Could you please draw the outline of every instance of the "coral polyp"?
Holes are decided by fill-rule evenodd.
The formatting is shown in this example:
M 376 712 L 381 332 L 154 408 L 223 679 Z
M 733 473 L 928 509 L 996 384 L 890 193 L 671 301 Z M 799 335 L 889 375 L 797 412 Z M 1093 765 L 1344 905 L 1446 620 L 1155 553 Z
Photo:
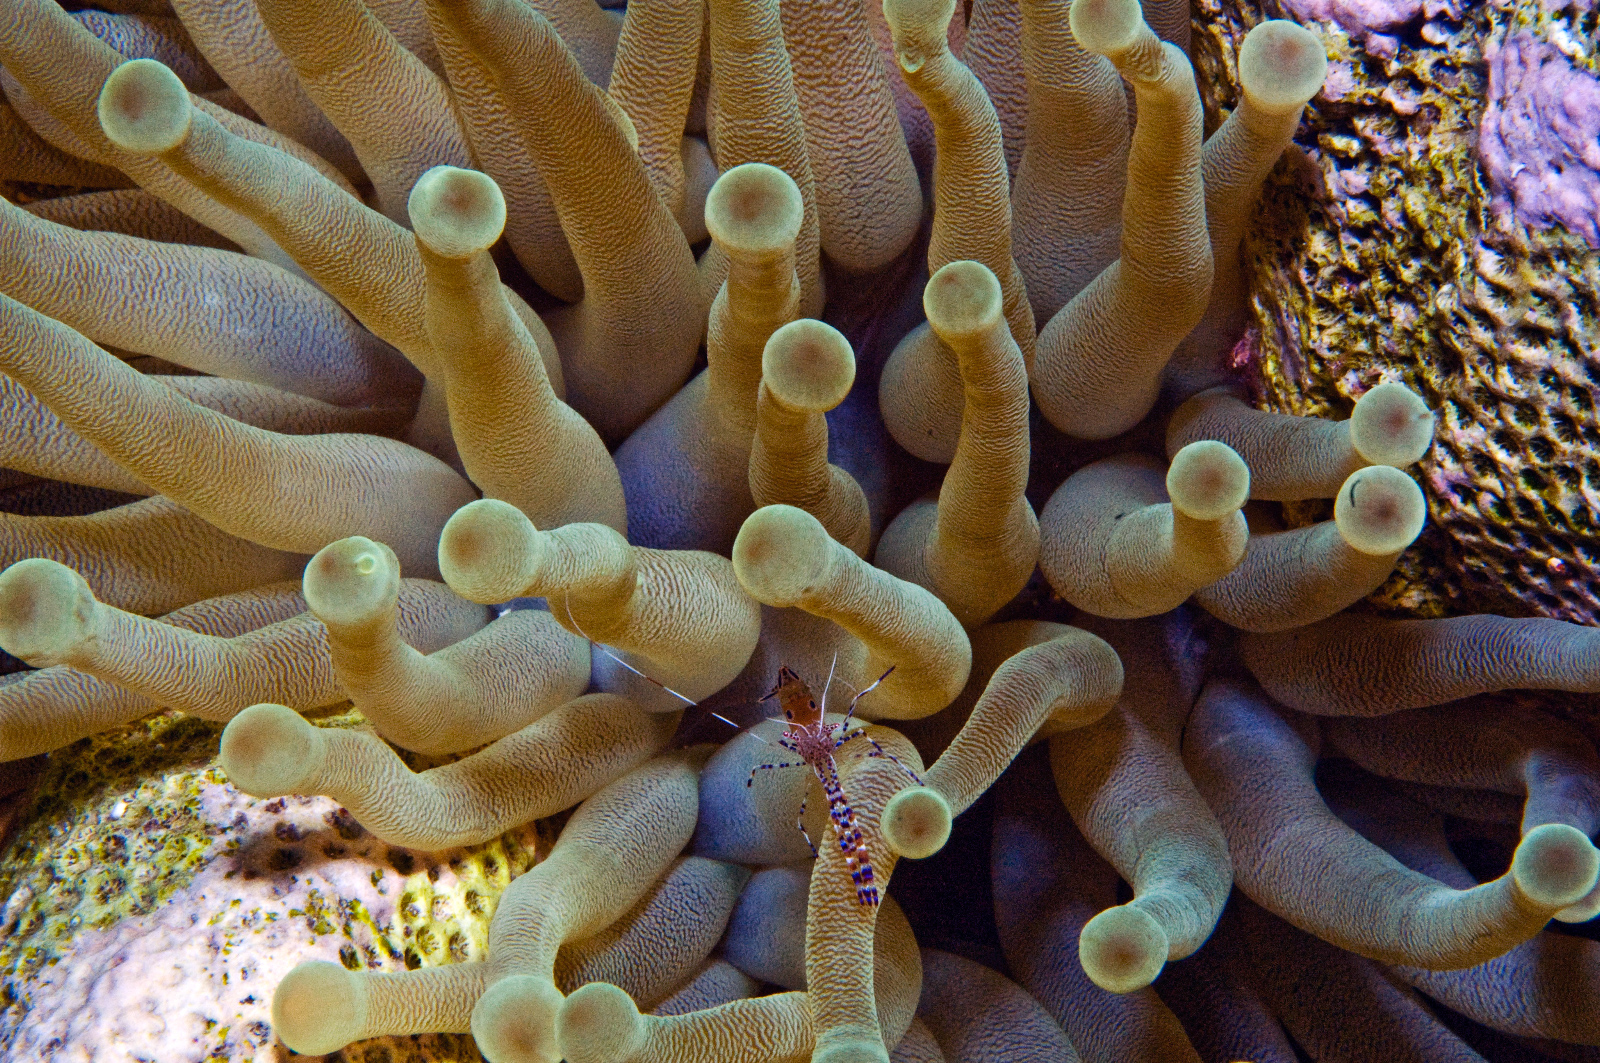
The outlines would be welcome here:
M 1593 60 L 1565 26 L 1594 27 L 1589 10 L 1487 15 L 1481 49 L 1452 5 L 1063 0 L 267 0 L 106 0 L 107 11 L 0 0 L 0 818 L 0 1057 L 39 1060 L 401 1059 L 544 1063 L 1006 1063 L 1583 1058 L 1597 1046 L 1600 754 L 1580 697 L 1600 691 L 1594 629 L 1571 622 L 1583 593 L 1499 589 L 1547 615 L 1470 613 L 1442 557 L 1485 558 L 1521 534 L 1461 512 L 1462 484 L 1523 499 L 1543 490 L 1536 471 L 1498 487 L 1460 457 L 1520 442 L 1469 438 L 1471 389 L 1427 349 L 1339 349 L 1323 261 L 1337 245 L 1420 286 L 1443 267 L 1393 257 L 1417 240 L 1464 259 L 1466 235 L 1416 231 L 1380 247 L 1358 238 L 1369 193 L 1391 226 L 1457 209 L 1418 192 L 1418 162 L 1368 167 L 1340 121 L 1390 155 L 1411 132 L 1358 122 L 1377 92 L 1430 129 L 1468 128 L 1437 75 L 1472 50 L 1489 60 L 1480 175 L 1501 246 L 1560 246 L 1594 287 Z M 1432 329 L 1493 299 L 1433 289 Z M 1590 405 L 1563 442 L 1600 446 Z

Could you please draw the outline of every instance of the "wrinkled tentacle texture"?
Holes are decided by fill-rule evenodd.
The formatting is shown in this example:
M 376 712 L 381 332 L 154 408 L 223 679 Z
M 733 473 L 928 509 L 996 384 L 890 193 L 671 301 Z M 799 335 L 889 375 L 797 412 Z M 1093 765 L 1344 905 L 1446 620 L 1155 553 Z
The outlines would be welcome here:
M 999 9 L 1012 8 L 1021 22 L 1016 45 L 1005 53 L 1014 62 L 1019 59 L 1025 76 L 1025 138 L 1015 170 L 1011 201 L 1014 223 L 1013 250 L 1026 282 L 1034 320 L 1044 324 L 1118 256 L 1124 186 L 1127 180 L 1128 132 L 1127 101 L 1119 73 L 1107 58 L 1084 50 L 1069 28 L 1070 0 L 1029 0 L 1019 4 L 985 2 L 975 5 L 975 23 Z
M 1410 871 L 1337 819 L 1317 793 L 1312 776 L 1321 740 L 1314 719 L 1285 719 L 1257 689 L 1228 681 L 1212 681 L 1200 700 L 1185 736 L 1185 762 L 1224 827 L 1239 887 L 1259 904 L 1302 929 L 1350 951 L 1375 959 L 1435 969 L 1468 967 L 1500 955 L 1536 934 L 1553 915 L 1589 894 L 1600 871 L 1600 855 L 1581 832 L 1566 824 L 1547 824 L 1529 832 L 1518 847 L 1509 872 L 1492 882 L 1460 892 Z
M 468 148 L 443 81 L 397 39 L 372 10 L 358 0 L 304 2 L 300 0 L 259 0 L 256 5 L 272 38 L 288 59 L 308 96 L 349 142 L 366 176 L 371 180 L 379 209 L 393 221 L 404 223 L 407 198 L 415 181 L 435 165 L 468 165 Z M 374 107 L 368 85 L 380 85 L 386 98 L 400 103 Z
M 691 243 L 698 243 L 706 234 L 701 214 L 708 186 L 697 186 L 705 175 L 695 170 L 716 169 L 701 139 L 684 135 L 694 92 L 704 17 L 704 5 L 680 0 L 643 0 L 628 4 L 615 51 L 608 92 L 630 118 L 638 138 L 638 152 L 654 188 Z
M 578 521 L 595 521 L 621 530 L 626 525 L 621 480 L 595 429 L 560 398 L 546 371 L 537 337 L 528 330 L 508 299 L 489 251 L 504 229 L 507 206 L 498 186 L 486 174 L 440 165 L 425 172 L 410 191 L 408 208 L 426 281 L 425 322 L 431 347 L 445 354 L 436 377 L 444 386 L 452 437 L 465 472 L 488 496 L 507 500 L 540 523 L 552 526 Z
M 1593 1045 L 1600 1038 L 1595 1012 L 1580 1000 L 1600 958 L 1600 946 L 1589 940 L 1546 931 L 1492 960 L 1457 972 L 1398 966 L 1391 969 L 1413 987 L 1482 1024 L 1508 1033 Z M 1340 816 L 1410 869 L 1458 889 L 1471 889 L 1477 882 L 1450 849 L 1442 815 L 1397 794 L 1373 789 L 1370 778 L 1346 778 L 1326 787 Z
M 946 264 L 931 277 L 923 295 L 931 329 L 959 360 L 965 396 L 959 441 L 935 504 L 925 500 L 906 509 L 886 528 L 874 560 L 885 570 L 932 590 L 969 630 L 987 620 L 1021 590 L 1031 576 L 1039 555 L 1039 525 L 1024 493 L 1028 479 L 1027 390 L 1025 363 L 1003 317 L 1003 289 L 991 271 L 979 262 L 963 260 Z
M 56 749 L 82 738 L 156 711 L 161 705 L 137 693 L 69 666 L 57 665 L 10 677 L 0 687 L 0 759 L 13 760 Z M 268 584 L 239 594 L 221 596 L 171 612 L 160 621 L 175 627 L 222 639 L 231 639 L 267 626 L 289 621 L 304 611 L 305 604 L 293 583 Z
M 1333 54 L 1305 29 L 1269 19 L 1200 69 L 1238 70 L 1238 100 L 1205 144 L 1181 0 L 632 0 L 623 16 L 590 0 L 123 0 L 71 14 L 53 0 L 0 0 L 0 181 L 43 182 L 0 210 L 0 645 L 34 669 L 0 677 L 0 760 L 31 758 L 167 708 L 214 721 L 226 779 L 248 795 L 326 794 L 385 845 L 434 850 L 473 845 L 573 807 L 552 850 L 509 886 L 489 924 L 485 959 L 401 972 L 302 962 L 270 994 L 277 1051 L 328 1052 L 376 1035 L 469 1032 L 490 1062 L 1141 1063 L 1475 1060 L 1468 1033 L 1596 1044 L 1597 947 L 1544 924 L 1594 915 L 1600 776 L 1592 726 L 1529 691 L 1600 692 L 1600 634 L 1572 623 L 1491 616 L 1397 619 L 1349 609 L 1386 580 L 1422 525 L 1421 492 L 1405 471 L 1430 451 L 1434 414 L 1402 383 L 1366 380 L 1342 422 L 1254 410 L 1228 361 L 1253 313 L 1242 254 L 1265 178 L 1284 154 Z M 804 676 L 838 734 L 828 792 L 785 741 L 780 707 L 759 700 L 784 664 Z M 1276 504 L 1332 498 L 1333 520 L 1285 531 Z M 1029 394 L 1056 429 L 1110 445 L 1077 448 L 1029 427 Z M 892 894 L 862 904 L 861 855 Z M 316 719 L 350 701 L 366 723 Z M 1459 1014 L 1447 1028 L 1418 992 Z
M 470 600 L 492 603 L 522 596 L 550 597 L 557 621 L 574 632 L 620 650 L 627 663 L 597 654 L 596 684 L 665 711 L 682 708 L 681 698 L 698 699 L 721 689 L 745 667 L 759 637 L 760 613 L 757 603 L 741 589 L 728 559 L 707 552 L 656 550 L 631 546 L 615 530 L 600 524 L 572 524 L 546 532 L 535 528 L 523 513 L 503 502 L 485 499 L 464 508 L 452 517 L 439 544 L 440 564 L 451 587 Z
M 1384 383 L 1366 392 L 1357 402 L 1348 420 L 1338 421 L 1271 413 L 1252 408 L 1229 387 L 1213 388 L 1195 395 L 1175 411 L 1167 427 L 1167 449 L 1170 457 L 1187 444 L 1206 438 L 1222 441 L 1235 450 L 1252 470 L 1251 499 L 1278 501 L 1335 497 L 1350 474 L 1368 465 L 1380 464 L 1406 468 L 1422 458 L 1431 445 L 1435 419 L 1420 397 L 1402 384 Z
M 932 949 L 922 949 L 923 985 L 918 1011 L 930 1034 L 946 1058 L 981 1063 L 1046 1063 L 1078 1063 L 1080 1057 L 1064 1032 L 1044 1008 L 1016 984 L 994 970 L 956 955 Z
M 959 815 L 989 788 L 1027 743 L 1041 732 L 1047 736 L 1089 726 L 1109 712 L 1122 688 L 1123 666 L 1115 651 L 1103 640 L 1087 632 L 1063 625 L 1039 625 L 1025 636 L 1041 640 L 1011 655 L 995 670 L 959 732 L 924 775 L 925 784 L 949 802 L 952 814 Z
M 305 568 L 303 591 L 310 612 L 325 625 L 332 662 L 342 688 L 382 736 L 405 748 L 436 755 L 468 750 L 510 733 L 584 692 L 590 677 L 590 655 L 585 641 L 563 630 L 546 611 L 514 610 L 484 631 L 431 655 L 420 654 L 399 635 L 401 576 L 396 556 L 386 546 L 358 536 L 334 542 L 316 554 Z
M 441 352 L 434 351 L 427 337 L 422 291 L 424 284 L 422 266 L 412 239 L 403 228 L 365 206 L 328 178 L 290 155 L 241 137 L 191 105 L 173 74 L 151 60 L 138 60 L 118 66 L 105 80 L 98 97 L 97 114 L 103 135 L 129 153 L 158 160 L 210 198 L 247 217 L 283 249 L 303 272 L 341 302 L 356 318 L 407 357 L 426 376 L 436 375 Z M 410 437 L 428 452 L 455 457 L 440 394 L 427 395 Z M 518 311 L 534 335 L 543 337 L 541 352 L 553 377 L 559 373 L 555 347 L 543 322 L 523 305 Z M 378 284 L 372 283 L 372 267 L 377 266 Z
M 1493 698 L 1476 702 L 1401 712 L 1358 724 L 1351 718 L 1331 718 L 1324 723 L 1325 736 L 1335 748 L 1363 767 L 1382 776 L 1433 785 L 1525 794 L 1521 825 L 1523 835 L 1545 823 L 1564 823 L 1589 836 L 1600 827 L 1600 760 L 1591 742 L 1573 725 L 1527 706 L 1496 704 Z M 1564 922 L 1585 922 L 1600 912 L 1600 893 L 1593 893 L 1587 899 L 1555 914 Z
M 1192 594 L 1228 576 L 1245 557 L 1250 535 L 1241 509 L 1248 496 L 1250 473 L 1239 456 L 1223 444 L 1202 440 L 1179 451 L 1163 477 L 1159 465 L 1142 455 L 1126 455 L 1095 462 L 1074 473 L 1054 492 L 1041 517 L 1040 565 L 1045 575 L 1059 594 L 1073 605 L 1098 616 L 1124 618 L 1151 616 L 1173 609 Z
M 234 638 L 219 638 L 132 614 L 96 601 L 84 579 L 67 567 L 45 559 L 29 559 L 0 572 L 0 597 L 6 605 L 0 627 L 0 647 L 40 668 L 63 664 L 115 683 L 158 702 L 207 719 L 227 720 L 251 703 L 271 699 L 302 711 L 339 703 L 345 696 L 335 677 L 324 626 L 307 613 Z M 449 645 L 480 629 L 485 618 L 484 610 L 453 595 L 443 584 L 411 579 L 397 589 L 396 615 L 398 636 L 433 649 Z
M 1042 326 L 1030 375 L 1035 399 L 1049 422 L 1070 435 L 1095 439 L 1112 437 L 1132 427 L 1150 410 L 1158 394 L 1161 373 L 1176 346 L 1200 320 L 1210 295 L 1213 269 L 1200 168 L 1202 114 L 1192 69 L 1182 50 L 1162 42 L 1141 18 L 1136 0 L 1074 0 L 1069 19 L 1074 38 L 1087 50 L 1105 56 L 1133 88 L 1138 115 L 1129 151 L 1119 256 Z
M 703 326 L 704 304 L 689 248 L 674 218 L 655 192 L 621 124 L 627 117 L 586 77 L 547 19 L 514 0 L 430 1 L 436 20 L 482 65 L 506 101 L 520 142 L 538 166 L 583 278 L 583 300 L 548 313 L 550 330 L 561 352 L 572 405 L 609 441 L 620 440 L 681 386 L 687 376 Z
M 833 538 L 863 557 L 871 545 L 871 516 L 864 490 L 850 473 L 828 461 L 829 431 L 825 414 L 843 402 L 855 378 L 855 357 L 848 340 L 833 327 L 812 319 L 801 319 L 776 330 L 768 340 L 762 354 L 754 439 L 750 445 L 748 479 L 751 498 L 756 507 L 785 503 L 812 514 Z
M 1305 105 L 1322 87 L 1328 67 L 1323 44 L 1314 33 L 1289 21 L 1274 18 L 1254 26 L 1246 36 L 1238 55 L 1241 100 L 1220 128 L 1206 140 L 1202 152 L 1205 215 L 1214 270 L 1209 301 L 1197 326 L 1181 341 L 1166 371 L 1167 386 L 1182 398 L 1229 378 L 1225 360 L 1247 320 L 1248 285 L 1245 279 L 1241 245 L 1264 180 L 1291 142 Z
M 896 113 L 884 66 L 871 31 L 866 7 L 872 0 L 851 0 L 841 3 L 790 3 L 780 4 L 783 36 L 791 61 L 796 98 L 804 121 L 807 154 L 813 177 L 822 251 L 831 263 L 850 273 L 869 273 L 888 265 L 912 242 L 922 218 L 922 199 L 918 179 Z
M 1376 465 L 1353 472 L 1338 491 L 1333 519 L 1304 528 L 1253 535 L 1238 566 L 1219 580 L 1199 589 L 1195 600 L 1209 612 L 1236 628 L 1257 633 L 1299 628 L 1332 615 L 1377 589 L 1393 570 L 1402 552 L 1420 535 L 1426 516 L 1426 500 L 1414 480 L 1392 466 Z
M 550 187 L 541 174 L 540 165 L 523 146 L 511 109 L 482 59 L 461 39 L 434 4 L 426 4 L 426 27 L 437 48 L 461 122 L 478 166 L 493 177 L 504 192 L 509 206 L 505 239 L 520 264 L 545 291 L 562 300 L 576 301 L 584 295 L 585 282 L 556 212 Z
M 56 561 L 81 574 L 97 599 L 111 606 L 144 615 L 158 615 L 207 599 L 297 577 L 304 564 L 303 555 L 265 548 L 225 533 L 167 498 L 157 496 L 83 516 L 51 517 L 0 515 L 0 560 L 8 564 L 38 557 Z
M 718 0 L 707 5 L 711 75 L 716 92 L 708 108 L 708 132 L 719 168 L 725 171 L 751 161 L 775 166 L 794 179 L 803 203 L 803 215 L 795 241 L 794 266 L 800 281 L 799 308 L 807 317 L 820 314 L 824 296 L 820 268 L 820 238 L 814 182 L 790 58 L 785 46 L 778 0 Z M 708 296 L 718 289 L 729 266 L 721 249 L 714 245 L 699 261 L 702 283 Z
M 781 608 L 794 607 L 838 624 L 850 639 L 841 650 L 849 673 L 862 678 L 894 668 L 861 711 L 867 718 L 913 719 L 936 712 L 952 701 L 967 680 L 971 659 L 971 645 L 955 616 L 931 593 L 868 564 L 832 538 L 814 516 L 789 505 L 772 505 L 758 510 L 745 521 L 733 548 L 734 572 L 746 592 L 765 605 Z
M 286 266 L 292 262 L 256 222 L 235 208 L 211 198 L 205 190 L 156 161 L 112 142 L 104 135 L 90 101 L 123 58 L 49 0 L 9 0 L 0 41 L 0 63 L 5 69 L 6 95 L 13 105 L 26 99 L 30 125 L 64 151 L 120 170 L 140 185 L 253 254 Z M 305 163 L 319 167 L 328 176 L 338 175 L 344 189 L 351 187 L 336 170 L 318 156 L 275 133 L 197 98 L 199 109 L 212 119 L 265 148 L 284 148 Z
M 482 750 L 445 766 L 414 774 L 383 741 L 359 731 L 315 727 L 284 705 L 256 704 L 238 714 L 223 733 L 219 759 L 236 787 L 256 797 L 275 797 L 290 794 L 327 794 L 351 811 L 361 825 L 386 842 L 427 851 L 484 842 L 518 825 L 565 809 L 661 749 L 678 721 L 674 714 L 645 713 L 617 695 L 597 694 L 580 698 Z
M 1093 917 L 1116 902 L 1118 874 L 1091 849 L 1063 808 L 1042 757 L 1026 755 L 999 782 L 990 860 L 995 920 L 1001 948 L 1013 976 L 1061 1026 L 1085 1062 L 1136 1060 L 1151 1063 L 1198 1063 L 1199 1058 L 1177 1018 L 1150 986 L 1121 994 L 1104 992 L 1092 983 L 1079 960 L 1082 934 Z
M 703 549 L 727 553 L 743 520 L 754 507 L 746 474 L 750 462 L 763 351 L 773 332 L 796 318 L 803 289 L 797 269 L 797 238 L 803 234 L 804 200 L 799 185 L 781 169 L 763 162 L 747 162 L 719 176 L 705 203 L 705 220 L 715 246 L 725 258 L 726 273 L 713 299 L 706 328 L 707 369 L 679 391 L 618 449 L 617 457 L 629 503 L 628 537 L 635 544 L 660 548 Z
M 972 260 L 989 269 L 1001 283 L 1005 321 L 1028 366 L 1032 365 L 1036 332 L 1023 280 L 1011 253 L 1011 223 L 1006 164 L 995 109 L 976 77 L 948 49 L 947 30 L 956 5 L 889 0 L 882 9 L 893 37 L 895 59 L 908 85 L 917 93 L 932 119 L 937 147 L 933 181 L 933 218 L 928 249 L 930 274 L 957 260 Z M 880 386 L 880 408 L 889 431 L 904 448 L 926 460 L 948 463 L 953 458 L 962 421 L 963 391 L 957 356 L 929 326 L 921 326 L 902 339 L 886 365 Z
M 398 1032 L 470 1031 L 493 1059 L 558 1061 L 552 1025 L 563 995 L 554 982 L 558 951 L 564 943 L 596 934 L 620 918 L 664 871 L 687 839 L 694 823 L 696 753 L 679 751 L 647 762 L 588 798 L 568 822 L 554 848 L 538 866 L 517 879 L 502 898 L 491 923 L 488 959 L 399 974 L 357 973 L 320 960 L 301 964 L 279 984 L 273 999 L 274 1028 L 289 1047 L 309 1053 L 330 1052 L 358 1039 Z
M 45 401 L 65 424 L 106 452 L 123 469 L 228 532 L 272 548 L 309 554 L 343 533 L 367 531 L 395 547 L 408 571 L 423 576 L 436 574 L 435 543 L 448 515 L 474 497 L 472 486 L 439 460 L 397 441 L 359 435 L 290 436 L 254 428 L 194 404 L 138 373 L 67 327 L 0 294 L 0 367 Z M 254 484 L 252 491 L 240 493 L 232 484 Z
M 1600 633 L 1593 628 L 1559 621 L 1479 615 L 1435 620 L 1407 620 L 1341 615 L 1308 626 L 1272 634 L 1252 634 L 1240 639 L 1243 659 L 1267 692 L 1279 703 L 1302 712 L 1334 716 L 1375 716 L 1405 709 L 1437 705 L 1481 693 L 1517 688 L 1600 692 Z
M 658 1007 L 654 1018 L 639 1015 L 638 995 L 617 993 L 618 986 L 597 981 L 572 994 L 557 1015 L 557 1038 L 569 1063 L 668 1063 L 685 1058 L 711 1063 L 767 1063 L 811 1059 L 817 1040 L 814 1005 L 808 992 L 795 991 L 723 1002 L 708 1001 L 706 1007 L 685 1011 Z M 873 989 L 886 1043 L 904 1028 L 913 1026 L 921 968 L 915 940 L 906 918 L 892 898 L 885 899 L 873 931 Z M 803 921 L 798 934 L 786 934 L 784 945 L 803 951 Z
M 1141 989 L 1160 974 L 1166 962 L 1190 956 L 1207 939 L 1227 901 L 1233 878 L 1224 832 L 1181 763 L 1180 734 L 1198 691 L 1195 665 L 1183 659 L 1191 646 L 1175 637 L 1183 631 L 1182 622 L 1093 623 L 1129 665 L 1119 704 L 1107 715 L 1076 733 L 1051 738 L 1051 764 L 1060 798 L 1087 841 L 1133 886 L 1133 900 L 1097 914 L 1083 929 L 1079 951 L 1086 974 L 1100 987 L 1117 993 Z
M 349 407 L 393 400 L 408 370 L 392 349 L 361 328 L 336 302 L 301 278 L 266 262 L 223 251 L 162 243 L 106 232 L 83 232 L 40 219 L 6 202 L 0 202 L 0 283 L 7 295 L 73 328 L 98 343 L 160 358 L 205 373 L 259 383 Z

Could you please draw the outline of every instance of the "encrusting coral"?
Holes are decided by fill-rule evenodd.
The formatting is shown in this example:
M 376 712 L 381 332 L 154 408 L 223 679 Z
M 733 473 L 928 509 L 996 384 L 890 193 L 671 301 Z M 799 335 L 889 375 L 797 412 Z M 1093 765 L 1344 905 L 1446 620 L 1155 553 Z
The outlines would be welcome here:
M 0 867 L 0 1055 L 191 1061 L 300 1053 L 524 1063 L 1163 1063 L 1367 1059 L 1410 1036 L 1421 1058 L 1541 1060 L 1600 1043 L 1591 996 L 1600 958 L 1586 923 L 1600 907 L 1600 757 L 1589 718 L 1530 691 L 1600 691 L 1592 629 L 1537 616 L 1382 617 L 1366 606 L 1452 518 L 1439 448 L 1460 445 L 1460 414 L 1427 374 L 1352 372 L 1318 418 L 1255 409 L 1291 327 L 1263 290 L 1262 202 L 1281 205 L 1305 118 L 1326 125 L 1356 78 L 1348 32 L 1216 0 L 1167 0 L 632 0 L 623 12 L 577 0 L 117 0 L 118 13 L 66 12 L 53 0 L 0 0 L 0 648 L 0 820 L 22 830 Z M 1495 46 L 1493 153 L 1517 151 L 1506 80 L 1543 47 L 1511 36 Z M 1361 31 L 1374 70 L 1446 32 L 1431 4 L 1416 35 Z M 1491 157 L 1509 225 L 1531 191 Z

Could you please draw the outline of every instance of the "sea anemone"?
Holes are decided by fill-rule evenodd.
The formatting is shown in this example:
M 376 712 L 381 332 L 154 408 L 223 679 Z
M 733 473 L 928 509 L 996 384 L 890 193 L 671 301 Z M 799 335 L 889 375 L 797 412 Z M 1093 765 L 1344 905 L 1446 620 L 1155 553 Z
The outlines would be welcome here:
M 466 1033 L 489 1061 L 1239 1060 L 1452 1058 L 1600 1041 L 1584 985 L 1600 968 L 1594 943 L 1545 929 L 1600 911 L 1600 756 L 1582 729 L 1505 690 L 1600 691 L 1594 630 L 1548 618 L 1381 616 L 1368 603 L 1424 529 L 1429 498 L 1409 470 L 1432 446 L 1434 411 L 1400 382 L 1369 388 L 1344 421 L 1255 410 L 1236 353 L 1256 314 L 1243 249 L 1262 192 L 1329 71 L 1323 41 L 1291 20 L 1258 20 L 1236 51 L 1237 103 L 1207 136 L 1185 2 L 1121 0 L 632 0 L 621 13 L 585 0 L 128 0 L 122 13 L 67 12 L 53 0 L 0 0 L 0 128 L 12 201 L 0 202 L 0 458 L 12 498 L 49 514 L 1 516 L 0 644 L 18 663 L 0 684 L 0 756 L 51 778 L 26 817 L 36 828 L 98 796 L 82 750 L 128 774 L 169 741 L 206 761 L 140 829 L 171 843 L 130 863 L 134 880 L 210 863 L 218 873 L 132 904 L 181 952 L 207 945 L 200 908 L 261 877 L 324 944 L 268 943 L 275 976 L 236 1004 L 228 968 L 202 991 L 186 957 L 165 990 L 230 996 L 201 1032 L 108 1033 L 137 964 L 107 889 L 87 949 L 16 873 L 4 912 L 13 949 L 1 1043 L 38 1057 L 239 1058 L 254 1050 L 359 1055 L 372 1039 Z M 381 890 L 385 867 L 497 879 L 453 917 L 409 916 L 407 945 L 353 893 L 330 903 L 298 848 L 262 868 L 257 847 L 305 840 L 288 806 L 327 810 L 323 857 Z M 66 986 L 98 962 L 108 977 L 74 1017 Z M 1282 505 L 1330 499 L 1320 523 Z

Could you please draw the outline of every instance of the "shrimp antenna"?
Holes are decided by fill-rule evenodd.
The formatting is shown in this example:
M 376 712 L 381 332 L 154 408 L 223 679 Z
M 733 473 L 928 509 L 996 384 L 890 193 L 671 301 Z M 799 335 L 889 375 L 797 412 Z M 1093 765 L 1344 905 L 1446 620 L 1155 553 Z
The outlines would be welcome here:
M 837 662 L 837 651 L 835 651 L 830 665 L 830 670 L 825 685 L 821 700 L 822 713 L 826 713 L 827 699 L 831 684 L 834 678 Z
M 563 594 L 563 604 L 569 621 L 581 636 L 588 640 L 604 654 L 615 662 L 634 674 L 649 682 L 692 707 L 697 706 L 698 702 L 669 687 L 630 664 L 603 644 L 599 643 L 587 634 L 572 614 L 569 597 Z M 715 713 L 711 713 L 726 722 L 732 723 Z
M 894 671 L 896 666 L 891 665 L 880 677 L 869 686 L 855 694 L 850 703 L 844 718 L 844 724 L 848 725 L 858 702 L 866 695 L 875 689 Z

